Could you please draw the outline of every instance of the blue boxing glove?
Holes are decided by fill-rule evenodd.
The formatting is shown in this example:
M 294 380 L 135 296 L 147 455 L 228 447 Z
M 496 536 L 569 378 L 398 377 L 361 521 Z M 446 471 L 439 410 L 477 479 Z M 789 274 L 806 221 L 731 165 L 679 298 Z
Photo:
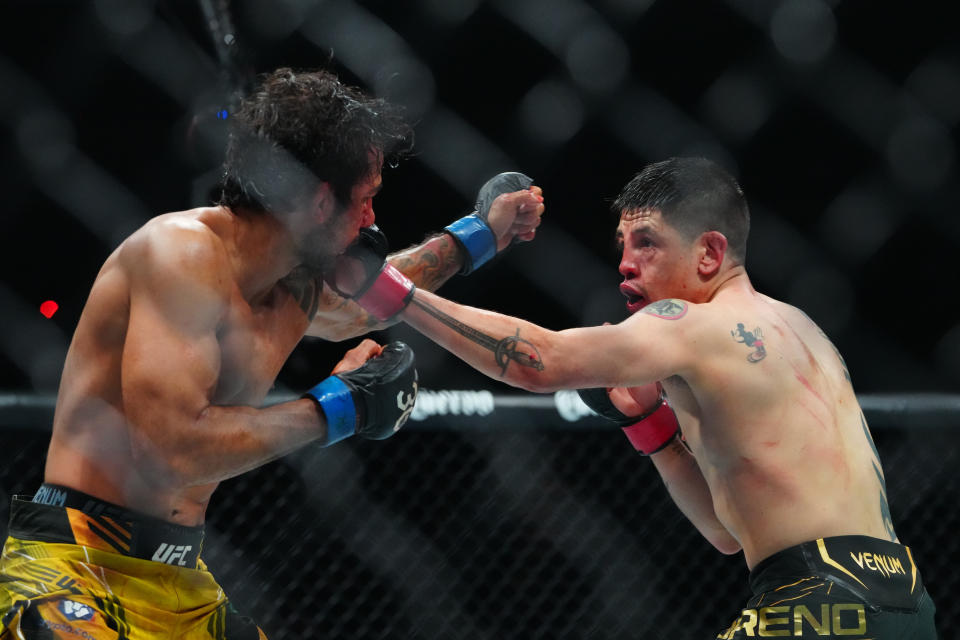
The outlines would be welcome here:
M 325 447 L 355 434 L 364 438 L 378 440 L 387 438 L 400 429 L 409 417 L 414 407 L 418 389 L 418 378 L 413 350 L 403 342 L 394 342 L 385 346 L 380 355 L 370 359 L 359 368 L 330 376 L 308 391 L 303 397 L 313 399 L 326 418 L 327 432 Z
M 498 195 L 528 189 L 533 183 L 533 179 L 520 172 L 504 172 L 493 177 L 484 184 L 478 193 L 475 212 L 462 218 L 447 226 L 445 230 L 450 233 L 464 252 L 465 256 L 461 274 L 469 274 L 491 259 L 497 252 L 497 239 L 487 222 L 491 205 Z

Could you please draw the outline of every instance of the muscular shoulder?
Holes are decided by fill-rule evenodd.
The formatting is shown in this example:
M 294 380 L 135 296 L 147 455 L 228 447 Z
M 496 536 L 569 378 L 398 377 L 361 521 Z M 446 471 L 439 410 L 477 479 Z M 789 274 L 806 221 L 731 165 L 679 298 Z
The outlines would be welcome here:
M 169 214 L 151 221 L 131 236 L 121 248 L 118 258 L 131 283 L 131 298 L 145 297 L 170 310 L 191 309 L 201 317 L 219 312 L 226 305 L 231 289 L 229 256 L 220 237 L 207 225 L 189 216 Z

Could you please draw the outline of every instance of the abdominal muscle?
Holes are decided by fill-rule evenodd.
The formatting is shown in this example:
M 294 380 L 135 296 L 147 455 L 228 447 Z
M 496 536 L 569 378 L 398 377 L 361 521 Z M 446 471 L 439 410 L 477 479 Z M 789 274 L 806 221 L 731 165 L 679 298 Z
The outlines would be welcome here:
M 61 428 L 56 429 L 50 443 L 45 472 L 45 482 L 68 487 L 131 510 L 184 526 L 198 526 L 203 524 L 207 505 L 218 483 L 181 487 L 159 481 L 160 474 L 143 472 L 143 462 L 133 459 L 126 425 L 122 415 L 113 407 L 106 406 L 98 399 L 87 399 L 84 419 L 71 419 L 65 416 Z M 100 411 L 91 411 L 90 404 L 101 404 Z

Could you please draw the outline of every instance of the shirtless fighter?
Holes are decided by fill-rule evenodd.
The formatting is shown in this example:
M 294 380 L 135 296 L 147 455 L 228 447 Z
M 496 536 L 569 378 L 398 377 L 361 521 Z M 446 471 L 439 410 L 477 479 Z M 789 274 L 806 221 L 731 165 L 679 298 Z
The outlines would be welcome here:
M 298 400 L 258 409 L 286 359 L 304 334 L 339 341 L 385 325 L 322 285 L 333 259 L 374 223 L 373 198 L 381 186 L 381 165 L 410 149 L 411 131 L 392 106 L 340 83 L 331 73 L 278 70 L 267 76 L 234 116 L 220 205 L 157 216 L 125 240 L 107 259 L 94 283 L 65 361 L 43 484 L 34 497 L 13 498 L 9 535 L 0 564 L 0 638 L 169 638 L 236 639 L 266 637 L 249 619 L 238 615 L 200 559 L 205 510 L 218 483 L 312 443 L 324 447 L 353 434 L 375 439 L 386 438 L 402 426 L 413 407 L 417 386 L 412 350 L 398 342 L 382 347 L 367 339 L 348 352 L 329 376 Z M 479 212 L 454 222 L 447 231 L 389 259 L 421 287 L 432 290 L 456 272 L 473 269 L 515 240 L 531 239 L 543 208 L 538 192 L 520 173 L 497 176 L 483 188 Z
M 880 461 L 842 357 L 820 329 L 800 310 L 754 291 L 744 265 L 750 214 L 741 189 L 726 172 L 708 160 L 675 158 L 648 166 L 626 185 L 613 206 L 619 220 L 621 290 L 632 315 L 620 324 L 554 332 L 515 318 L 455 304 L 427 292 L 396 286 L 379 304 L 391 314 L 402 309 L 401 318 L 488 376 L 534 392 L 581 388 L 586 403 L 624 428 L 634 446 L 653 461 L 678 507 L 721 553 L 744 552 L 754 596 L 734 622 L 715 637 L 726 639 L 775 636 L 888 640 L 935 639 L 934 609 L 909 548 L 898 542 L 890 515 Z M 344 255 L 337 277 L 338 286 L 349 292 L 358 287 L 358 262 Z

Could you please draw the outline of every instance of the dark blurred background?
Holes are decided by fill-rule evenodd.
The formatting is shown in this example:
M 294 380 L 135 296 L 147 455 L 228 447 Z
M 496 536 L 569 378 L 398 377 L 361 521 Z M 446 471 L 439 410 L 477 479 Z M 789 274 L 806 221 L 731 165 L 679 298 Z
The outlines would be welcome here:
M 843 0 L 728 1 L 428 0 L 397 2 L 206 0 L 218 25 L 211 30 L 203 2 L 150 0 L 8 1 L 0 27 L 0 190 L 3 194 L 0 388 L 55 391 L 66 346 L 99 266 L 122 238 L 154 214 L 206 204 L 217 169 L 231 90 L 244 75 L 283 66 L 332 68 L 348 81 L 404 105 L 417 133 L 417 156 L 385 174 L 386 187 L 375 203 L 379 222 L 397 248 L 421 239 L 469 210 L 477 188 L 494 172 L 522 169 L 544 188 L 548 207 L 540 236 L 474 277 L 454 279 L 443 291 L 454 299 L 515 314 L 556 329 L 623 318 L 608 204 L 642 165 L 674 155 L 706 155 L 727 167 L 741 181 L 755 216 L 747 262 L 756 289 L 799 306 L 816 320 L 844 353 L 859 391 L 955 390 L 960 379 L 960 329 L 953 299 L 959 245 L 957 127 L 960 116 L 960 46 L 948 3 L 930 0 L 906 4 Z M 405 328 L 394 330 L 417 346 L 425 385 L 491 385 Z M 279 385 L 299 389 L 326 373 L 343 345 L 303 344 L 281 376 Z M 38 308 L 50 298 L 60 305 L 51 321 Z
M 544 188 L 548 209 L 537 238 L 468 278 L 455 278 L 441 291 L 451 299 L 508 313 L 557 329 L 624 318 L 609 202 L 642 165 L 674 155 L 704 155 L 721 163 L 739 179 L 751 205 L 754 223 L 746 262 L 756 289 L 803 308 L 842 350 L 859 393 L 955 392 L 960 378 L 960 327 L 955 301 L 960 239 L 957 138 L 960 115 L 960 40 L 950 3 L 931 0 L 892 3 L 861 0 L 420 0 L 377 2 L 338 0 L 5 0 L 0 18 L 0 230 L 0 391 L 23 399 L 55 392 L 69 340 L 97 270 L 121 240 L 154 214 L 208 204 L 236 88 L 251 74 L 282 66 L 331 68 L 349 82 L 404 105 L 417 133 L 417 155 L 384 175 L 385 187 L 374 203 L 379 223 L 399 249 L 469 212 L 478 186 L 500 170 L 523 170 Z M 403 638 L 702 638 L 727 626 L 747 595 L 744 561 L 715 553 L 678 514 L 649 464 L 636 457 L 619 434 L 547 429 L 499 409 L 491 415 L 431 431 L 412 428 L 384 443 L 349 441 L 323 451 L 305 450 L 226 483 L 211 508 L 205 557 L 236 602 L 276 637 Z M 960 430 L 939 423 L 900 428 L 889 418 L 874 433 L 886 468 L 894 520 L 940 605 L 942 629 L 954 629 L 960 610 L 949 597 L 957 591 Z M 423 387 L 518 393 L 480 375 L 403 326 L 378 334 L 414 345 Z M 49 422 L 4 425 L 3 492 L 32 492 L 40 478 Z M 297 392 L 323 378 L 348 345 L 305 340 L 278 379 L 277 393 Z M 39 309 L 48 299 L 60 306 L 50 320 Z

